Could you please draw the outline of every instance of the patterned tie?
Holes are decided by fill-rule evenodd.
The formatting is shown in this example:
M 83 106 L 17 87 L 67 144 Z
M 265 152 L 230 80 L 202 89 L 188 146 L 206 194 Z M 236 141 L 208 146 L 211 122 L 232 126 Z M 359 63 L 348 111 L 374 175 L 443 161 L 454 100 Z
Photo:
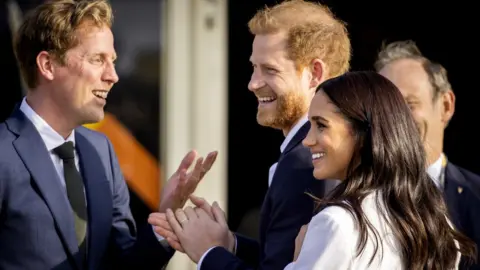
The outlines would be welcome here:
M 52 150 L 63 160 L 64 170 L 64 174 L 68 198 L 74 214 L 75 228 L 76 235 L 79 247 L 85 247 L 84 243 L 85 243 L 87 228 L 88 218 L 84 190 L 84 186 L 82 178 L 76 167 L 75 162 L 74 147 L 73 142 L 67 142 Z

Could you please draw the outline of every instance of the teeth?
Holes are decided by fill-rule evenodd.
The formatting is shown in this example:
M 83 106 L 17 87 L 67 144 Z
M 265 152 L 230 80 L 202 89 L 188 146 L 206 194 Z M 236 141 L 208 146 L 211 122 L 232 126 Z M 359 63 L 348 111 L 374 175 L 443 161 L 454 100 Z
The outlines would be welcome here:
M 100 98 L 106 99 L 108 95 L 108 91 L 100 90 L 94 90 L 92 93 L 96 96 Z
M 326 154 L 322 152 L 323 153 L 316 153 L 312 154 L 312 160 L 315 160 L 320 158 L 324 156 Z
M 262 103 L 271 102 L 277 99 L 274 97 L 259 97 L 258 100 Z

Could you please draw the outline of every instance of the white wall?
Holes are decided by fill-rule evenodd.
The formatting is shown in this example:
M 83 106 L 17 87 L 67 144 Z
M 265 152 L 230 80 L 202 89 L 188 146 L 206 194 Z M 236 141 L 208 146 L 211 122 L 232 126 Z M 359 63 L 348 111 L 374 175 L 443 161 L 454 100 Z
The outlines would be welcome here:
M 206 155 L 210 151 L 218 149 L 219 153 L 216 163 L 199 186 L 195 194 L 206 198 L 209 202 L 218 201 L 222 209 L 226 210 L 227 198 L 227 98 L 228 91 L 227 86 L 227 0 L 165 0 L 162 9 L 165 16 L 162 29 L 165 48 L 162 58 L 163 82 L 162 114 L 163 131 L 162 145 L 166 179 L 174 172 L 185 153 L 194 148 L 202 155 Z M 187 256 L 177 252 L 170 262 L 168 268 L 172 270 L 181 270 L 196 269 L 195 264 L 191 263 Z

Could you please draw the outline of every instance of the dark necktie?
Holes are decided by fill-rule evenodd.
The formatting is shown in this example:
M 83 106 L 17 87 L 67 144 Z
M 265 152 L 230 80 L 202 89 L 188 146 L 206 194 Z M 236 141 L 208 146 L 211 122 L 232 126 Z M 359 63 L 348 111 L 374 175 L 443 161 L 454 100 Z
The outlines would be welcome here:
M 68 198 L 73 211 L 74 217 L 76 237 L 77 237 L 79 247 L 85 247 L 85 243 L 87 228 L 88 217 L 87 213 L 86 200 L 84 192 L 84 186 L 82 178 L 76 167 L 75 162 L 74 147 L 73 142 L 67 142 L 53 150 L 63 161 L 64 171 L 64 175 L 67 193 Z

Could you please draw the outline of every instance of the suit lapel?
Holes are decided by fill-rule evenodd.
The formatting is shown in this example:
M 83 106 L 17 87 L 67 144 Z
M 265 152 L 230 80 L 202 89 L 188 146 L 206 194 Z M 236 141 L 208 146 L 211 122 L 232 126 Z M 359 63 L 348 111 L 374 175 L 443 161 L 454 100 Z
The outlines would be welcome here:
M 267 190 L 263 204 L 262 203 L 260 222 L 260 233 L 262 241 L 268 226 L 268 222 L 270 218 L 271 206 L 270 197 L 272 192 L 274 192 L 270 186 Z M 278 165 L 284 156 L 300 143 L 301 143 L 306 136 L 310 128 L 310 123 L 306 122 L 297 132 L 293 137 L 284 150 L 281 154 L 278 161 L 276 171 L 278 171 Z M 273 178 L 279 174 L 275 173 Z M 272 178 L 272 183 L 274 182 Z
M 103 163 L 97 150 L 91 142 L 77 129 L 75 134 L 76 148 L 79 155 L 81 171 L 85 186 L 88 205 L 89 223 L 88 245 L 89 269 L 97 269 L 93 263 L 100 261 L 99 254 L 96 250 L 103 251 L 108 240 L 112 216 L 112 193 L 109 187 L 109 183 L 105 173 L 106 168 L 104 168 Z
M 306 136 L 310 128 L 310 123 L 308 122 L 306 122 L 298 131 L 291 140 L 288 144 L 284 151 L 282 152 L 281 156 L 285 155 L 286 154 L 290 151 L 296 146 L 301 143 Z
M 34 126 L 22 112 L 17 108 L 11 118 L 7 119 L 7 126 L 19 136 L 13 143 L 16 150 L 29 172 L 41 195 L 49 208 L 59 230 L 59 234 L 68 251 L 72 254 L 76 253 L 78 249 L 72 212 L 67 198 L 65 189 L 63 188 L 48 151 L 40 135 Z
M 454 223 L 458 229 L 462 227 L 461 217 L 464 216 L 460 213 L 462 210 L 464 195 L 463 191 L 466 187 L 466 181 L 463 175 L 455 166 L 449 162 L 447 165 L 445 172 L 445 195 L 444 193 L 446 203 L 451 217 Z

